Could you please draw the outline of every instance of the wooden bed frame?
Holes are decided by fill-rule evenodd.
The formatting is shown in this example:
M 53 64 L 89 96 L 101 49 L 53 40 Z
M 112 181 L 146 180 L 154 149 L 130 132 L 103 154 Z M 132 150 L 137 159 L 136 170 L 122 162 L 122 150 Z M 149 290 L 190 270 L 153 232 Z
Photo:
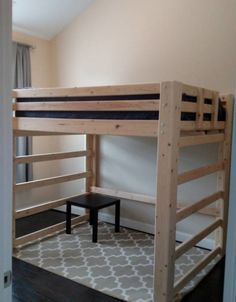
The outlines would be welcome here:
M 14 164 L 38 162 L 77 157 L 86 157 L 86 172 L 60 176 L 17 184 L 14 180 L 14 190 L 15 194 L 19 191 L 80 179 L 86 179 L 85 192 L 97 192 L 154 205 L 156 209 L 155 244 L 154 289 L 154 301 L 163 302 L 173 301 L 183 287 L 199 272 L 217 256 L 221 257 L 225 254 L 226 231 L 227 224 L 229 180 L 233 101 L 233 95 L 220 96 L 218 92 L 191 86 L 176 82 L 166 82 L 159 84 L 149 84 L 97 87 L 74 88 L 38 89 L 17 90 L 13 91 L 13 111 L 84 111 L 159 111 L 159 120 L 119 120 L 39 118 L 13 117 L 13 124 L 15 137 L 25 135 L 29 136 L 67 134 L 86 134 L 86 150 L 51 154 L 32 155 L 20 157 L 14 156 Z M 158 137 L 157 167 L 157 197 L 147 196 L 96 187 L 96 175 L 97 135 L 114 135 Z M 182 147 L 207 144 L 218 143 L 218 159 L 216 163 L 178 174 L 178 167 L 179 151 Z M 177 203 L 177 189 L 179 185 L 217 172 L 217 192 L 190 205 L 183 206 Z M 215 248 L 182 278 L 174 283 L 175 261 L 182 255 L 214 231 L 215 233 Z M 215 215 L 215 221 L 187 241 L 176 247 L 176 223 L 197 212 Z M 68 197 L 16 211 L 14 199 L 13 225 L 17 219 L 48 210 L 65 204 Z M 19 238 L 15 237 L 15 226 L 13 232 L 14 248 L 59 231 L 63 231 L 65 227 L 64 222 Z M 100 96 L 108 96 L 141 95 L 152 94 L 160 95 L 160 99 L 142 100 L 110 100 L 102 101 Z M 100 98 L 96 101 L 71 102 L 66 100 L 67 97 L 79 97 L 91 96 Z M 226 112 L 226 121 L 218 121 L 218 115 L 219 97 L 223 101 Z M 196 112 L 196 121 L 181 121 L 181 112 Z M 82 216 L 74 218 L 73 222 L 74 226 L 88 220 L 88 213 Z M 32 102 L 32 99 L 41 97 L 54 98 L 53 102 Z M 196 103 L 182 101 L 182 95 L 196 97 Z M 207 113 L 212 115 L 210 121 L 205 121 L 203 116 Z M 212 104 L 205 104 L 205 99 L 210 99 Z M 28 98 L 28 102 L 19 102 L 23 98 Z M 216 208 L 208 207 L 216 202 Z M 55 101 L 55 98 L 60 98 L 60 102 Z M 64 96 L 65 100 L 61 101 Z

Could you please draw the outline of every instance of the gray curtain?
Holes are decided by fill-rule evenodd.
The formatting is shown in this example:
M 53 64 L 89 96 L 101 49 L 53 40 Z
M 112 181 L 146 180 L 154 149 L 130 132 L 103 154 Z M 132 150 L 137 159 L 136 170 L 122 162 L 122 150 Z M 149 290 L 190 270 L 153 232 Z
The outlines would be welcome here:
M 12 73 L 13 77 L 12 80 L 12 84 L 13 88 L 21 89 L 22 88 L 27 88 L 31 87 L 31 70 L 30 51 L 30 47 L 22 44 L 13 42 L 12 65 Z M 32 139 L 29 137 L 18 137 L 16 141 L 16 152 L 17 156 L 28 155 L 32 153 Z M 21 164 L 17 166 L 16 173 L 16 182 L 26 182 L 32 179 L 32 165 L 28 164 Z

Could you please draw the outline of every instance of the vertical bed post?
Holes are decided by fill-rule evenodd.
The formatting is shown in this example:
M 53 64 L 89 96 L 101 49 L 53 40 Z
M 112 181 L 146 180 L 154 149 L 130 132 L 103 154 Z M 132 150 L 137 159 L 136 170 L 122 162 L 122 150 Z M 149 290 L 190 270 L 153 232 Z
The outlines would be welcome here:
M 227 228 L 228 218 L 229 189 L 230 166 L 231 152 L 231 140 L 232 132 L 233 110 L 233 102 L 234 98 L 233 95 L 228 95 L 222 98 L 222 100 L 225 101 L 226 115 L 226 121 L 224 133 L 225 133 L 225 138 L 223 142 L 219 144 L 218 151 L 218 160 L 223 160 L 224 164 L 224 170 L 218 173 L 217 178 L 217 184 L 218 190 L 223 191 L 223 198 L 218 203 L 219 217 L 223 220 L 223 224 L 222 228 L 216 231 L 216 246 L 220 246 L 222 250 L 222 256 L 224 256 L 226 247 Z
M 86 138 L 86 150 L 89 151 L 89 155 L 86 156 L 86 171 L 91 171 L 92 173 L 91 177 L 86 178 L 86 192 L 91 192 L 91 188 L 92 186 L 96 186 L 96 151 L 97 139 L 96 135 L 88 135 L 87 133 Z
M 13 214 L 12 221 L 12 234 L 13 250 L 15 249 L 16 231 L 16 195 L 15 191 L 16 177 L 16 167 L 15 163 L 16 153 L 16 137 L 13 131 L 13 163 L 12 186 L 12 216 Z
M 173 301 L 173 294 L 175 266 L 175 251 L 176 229 L 177 190 L 178 163 L 181 116 L 182 84 L 175 82 L 165 82 L 161 84 L 161 95 L 160 100 L 158 140 L 157 165 L 157 194 L 156 215 L 155 238 L 155 254 L 154 277 L 154 301 L 163 302 L 169 302 Z

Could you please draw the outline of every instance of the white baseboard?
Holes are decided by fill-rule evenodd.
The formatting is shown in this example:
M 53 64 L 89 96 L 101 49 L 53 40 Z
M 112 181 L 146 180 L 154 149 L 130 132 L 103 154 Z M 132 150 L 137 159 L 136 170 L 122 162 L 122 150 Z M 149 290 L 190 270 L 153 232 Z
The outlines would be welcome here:
M 121 217 L 120 220 L 120 225 L 128 228 L 137 230 L 152 234 L 154 234 L 154 225 L 145 223 L 130 219 Z M 213 239 L 205 238 L 196 245 L 200 247 L 207 249 L 213 249 L 214 247 L 214 241 Z M 183 232 L 177 230 L 176 235 L 176 240 L 181 242 L 189 240 L 192 236 L 191 234 Z M 114 216 L 106 213 L 100 212 L 99 215 L 99 219 L 102 221 L 110 223 L 114 223 Z M 84 214 L 84 210 L 80 208 L 74 208 L 73 211 L 74 214 L 80 215 Z M 65 211 L 65 206 L 64 206 L 57 208 L 58 210 Z

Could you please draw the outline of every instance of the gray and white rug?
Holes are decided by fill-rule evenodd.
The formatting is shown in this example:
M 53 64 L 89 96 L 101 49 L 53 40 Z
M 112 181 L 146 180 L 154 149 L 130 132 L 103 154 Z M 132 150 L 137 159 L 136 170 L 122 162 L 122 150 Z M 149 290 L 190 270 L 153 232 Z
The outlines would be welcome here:
M 21 248 L 16 255 L 20 259 L 55 273 L 112 296 L 126 301 L 147 302 L 151 302 L 153 293 L 153 275 L 154 253 L 154 241 L 152 235 L 147 234 L 125 228 L 121 228 L 120 233 L 114 233 L 114 226 L 100 222 L 99 227 L 97 244 L 91 242 L 91 228 L 88 224 L 84 224 L 74 229 L 72 235 L 60 234 Z M 177 260 L 175 276 L 176 280 L 185 274 L 197 262 L 209 252 L 199 248 L 193 248 Z M 181 294 L 185 294 L 194 288 L 215 264 L 213 262 L 205 269 L 192 281 L 185 287 Z

